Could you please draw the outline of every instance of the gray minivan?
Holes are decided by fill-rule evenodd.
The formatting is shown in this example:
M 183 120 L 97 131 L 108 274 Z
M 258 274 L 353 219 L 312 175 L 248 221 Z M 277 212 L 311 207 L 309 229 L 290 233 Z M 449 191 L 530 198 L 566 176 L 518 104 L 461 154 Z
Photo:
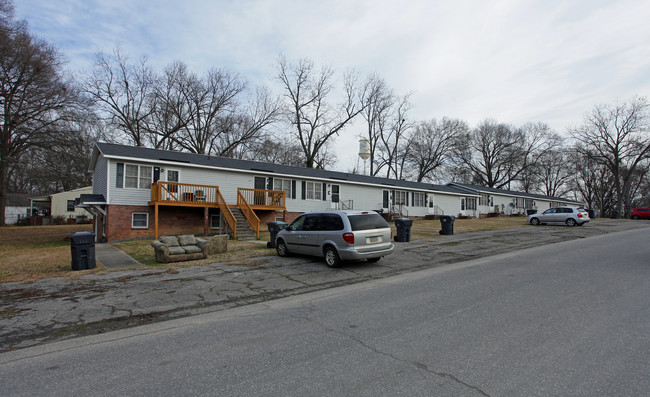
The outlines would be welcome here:
M 276 241 L 276 247 L 278 255 L 284 257 L 293 253 L 324 257 L 328 267 L 338 267 L 343 260 L 356 260 L 365 259 L 372 262 L 378 261 L 382 257 L 393 252 L 392 233 L 388 223 L 377 213 L 373 211 L 344 210 L 346 211 L 333 210 L 329 211 L 304 213 L 294 220 L 288 227 L 277 234 Z

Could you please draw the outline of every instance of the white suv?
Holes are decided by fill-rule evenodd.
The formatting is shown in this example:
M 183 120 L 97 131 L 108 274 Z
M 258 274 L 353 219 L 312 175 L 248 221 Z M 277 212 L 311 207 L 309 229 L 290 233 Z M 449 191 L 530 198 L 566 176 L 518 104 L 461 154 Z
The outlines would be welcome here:
M 533 225 L 537 225 L 549 223 L 563 223 L 569 226 L 574 226 L 576 225 L 581 226 L 590 221 L 589 215 L 584 209 L 575 207 L 553 207 L 539 214 L 533 214 L 528 216 L 528 222 Z
M 343 260 L 356 260 L 365 259 L 371 262 L 376 262 L 382 257 L 393 252 L 392 233 L 388 223 L 377 213 L 373 211 L 364 211 L 348 210 L 346 211 L 328 211 L 304 213 L 294 220 L 287 228 L 280 231 L 276 237 L 276 247 L 278 255 L 283 257 L 295 253 L 323 257 L 328 267 L 338 267 Z

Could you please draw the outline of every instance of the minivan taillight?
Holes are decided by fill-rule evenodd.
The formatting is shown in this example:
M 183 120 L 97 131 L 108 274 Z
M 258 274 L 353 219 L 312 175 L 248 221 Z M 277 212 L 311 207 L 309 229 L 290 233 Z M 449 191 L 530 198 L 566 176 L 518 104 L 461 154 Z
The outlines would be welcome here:
M 342 236 L 345 242 L 349 243 L 350 244 L 354 244 L 354 234 L 352 233 L 344 233 Z

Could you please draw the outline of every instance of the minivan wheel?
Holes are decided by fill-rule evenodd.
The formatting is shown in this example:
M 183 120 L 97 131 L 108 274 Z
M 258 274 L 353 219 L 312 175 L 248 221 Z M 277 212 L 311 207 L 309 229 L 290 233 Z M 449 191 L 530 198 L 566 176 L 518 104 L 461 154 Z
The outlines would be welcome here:
M 576 225 L 577 223 L 574 219 L 570 218 L 566 220 L 566 225 L 572 227 Z
M 639 219 L 639 216 L 638 215 L 634 215 L 633 217 L 632 215 L 632 219 L 637 220 Z
M 279 256 L 282 257 L 286 257 L 290 255 L 289 251 L 286 246 L 285 242 L 283 240 L 279 240 L 277 243 L 276 250 Z
M 340 257 L 339 256 L 335 248 L 329 246 L 327 247 L 326 247 L 324 251 L 325 261 L 327 266 L 333 268 L 338 267 L 341 263 Z
M 530 221 L 531 224 L 534 225 L 539 225 L 540 223 L 539 219 L 537 218 L 532 218 Z

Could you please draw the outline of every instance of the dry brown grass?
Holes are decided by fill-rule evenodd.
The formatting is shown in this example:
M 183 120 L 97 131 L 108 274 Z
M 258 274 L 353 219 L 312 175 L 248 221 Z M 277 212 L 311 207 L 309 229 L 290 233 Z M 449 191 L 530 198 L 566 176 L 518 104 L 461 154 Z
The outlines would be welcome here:
M 51 226 L 0 227 L 0 282 L 18 281 L 28 282 L 51 277 L 65 277 L 76 278 L 84 274 L 103 272 L 107 271 L 98 264 L 96 269 L 81 271 L 71 271 L 70 243 L 66 238 L 71 232 L 92 231 L 92 225 L 62 225 Z M 274 251 L 259 243 L 229 240 L 228 245 L 228 252 L 212 256 L 207 259 L 167 264 L 156 263 L 153 249 L 150 244 L 151 240 L 137 240 L 111 243 L 145 265 L 160 268 L 167 268 L 169 272 L 177 268 L 205 265 L 217 262 L 230 263 L 238 265 L 253 265 L 257 262 L 252 258 L 269 255 L 274 255 Z M 526 226 L 526 217 L 501 217 L 499 218 L 471 219 L 456 219 L 453 232 L 458 234 L 479 231 L 507 229 Z M 411 239 L 418 240 L 437 238 L 441 227 L 440 220 L 414 220 Z M 269 241 L 269 232 L 261 232 L 260 241 Z M 396 235 L 395 226 L 391 223 L 391 227 Z
M 0 227 L 0 282 L 18 281 L 29 282 L 44 278 L 73 276 L 78 277 L 78 275 L 98 272 L 104 270 L 99 266 L 94 270 L 76 271 L 71 271 L 71 254 L 69 240 L 66 239 L 70 233 L 82 231 L 92 231 L 92 225 L 58 225 L 56 226 L 14 226 Z

